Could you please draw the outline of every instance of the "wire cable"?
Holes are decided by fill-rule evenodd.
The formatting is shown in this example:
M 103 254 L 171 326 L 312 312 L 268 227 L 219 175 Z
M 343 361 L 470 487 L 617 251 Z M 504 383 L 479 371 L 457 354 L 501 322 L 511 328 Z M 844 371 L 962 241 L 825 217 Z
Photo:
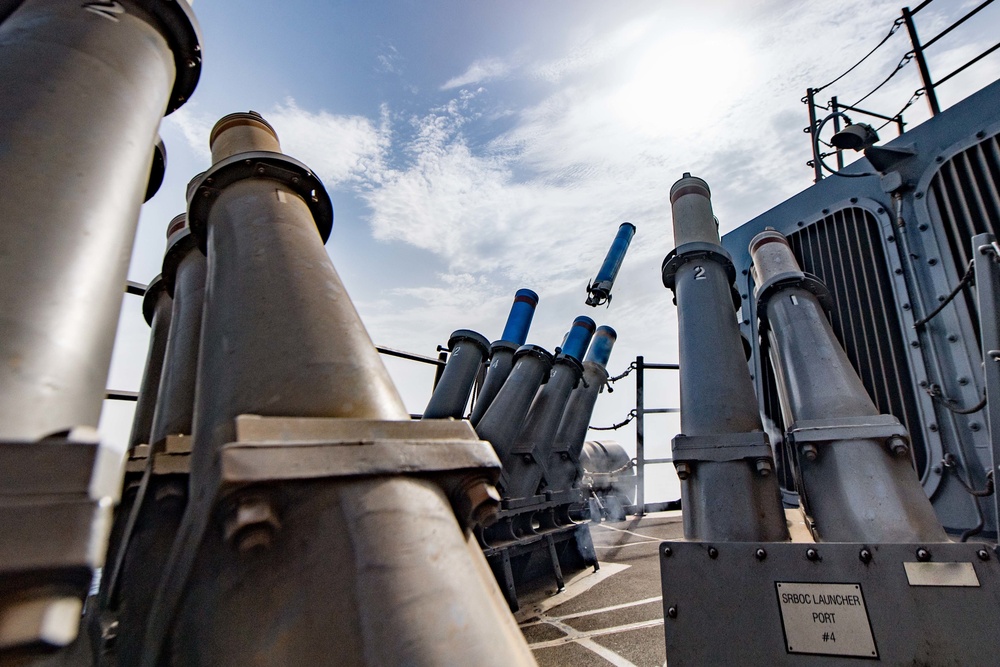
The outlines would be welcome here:
M 910 51 L 904 55 L 895 68 L 884 80 L 868 93 L 861 98 L 852 105 L 851 106 L 856 107 L 862 102 L 876 92 L 886 84 L 914 58 L 916 52 Z
M 864 57 L 843 73 L 828 83 L 818 88 L 814 89 L 814 94 L 819 92 L 840 80 L 859 66 L 873 54 L 893 36 L 900 26 L 904 24 L 904 19 L 898 17 L 894 22 L 890 30 L 875 47 L 872 48 Z
M 970 260 L 966 273 L 945 299 L 932 311 L 923 318 L 913 324 L 913 328 L 918 329 L 922 327 L 929 321 L 942 311 L 958 294 L 966 285 L 971 284 L 974 278 L 974 260 Z

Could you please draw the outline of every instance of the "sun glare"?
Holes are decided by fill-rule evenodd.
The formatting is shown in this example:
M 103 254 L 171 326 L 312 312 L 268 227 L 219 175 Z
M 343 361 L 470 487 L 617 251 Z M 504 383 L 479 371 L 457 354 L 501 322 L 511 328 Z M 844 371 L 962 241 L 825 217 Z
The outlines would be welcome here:
M 621 121 L 650 136 L 656 136 L 705 129 L 723 117 L 734 99 L 747 90 L 751 83 L 747 75 L 752 69 L 748 60 L 750 54 L 741 35 L 730 32 L 685 31 L 667 35 L 638 55 L 630 76 L 610 101 L 614 112 Z

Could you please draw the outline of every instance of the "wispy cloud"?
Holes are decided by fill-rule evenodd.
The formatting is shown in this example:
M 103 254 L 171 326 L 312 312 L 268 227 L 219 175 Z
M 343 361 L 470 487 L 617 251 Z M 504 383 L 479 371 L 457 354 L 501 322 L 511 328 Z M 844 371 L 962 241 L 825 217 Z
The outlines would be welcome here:
M 515 68 L 514 64 L 499 58 L 488 58 L 474 61 L 463 74 L 452 78 L 441 86 L 441 90 L 448 90 L 482 83 L 487 81 L 506 77 Z

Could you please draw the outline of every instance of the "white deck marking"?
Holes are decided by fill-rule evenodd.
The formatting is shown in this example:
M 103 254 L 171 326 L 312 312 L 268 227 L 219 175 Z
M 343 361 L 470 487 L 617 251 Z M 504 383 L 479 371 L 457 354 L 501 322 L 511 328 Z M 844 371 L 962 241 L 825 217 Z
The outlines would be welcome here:
M 580 645 L 595 653 L 617 667 L 637 667 L 636 665 L 617 653 L 587 638 L 576 641 Z
M 614 563 L 603 563 L 599 571 L 595 572 L 587 571 L 581 575 L 570 580 L 563 591 L 521 609 L 515 613 L 515 619 L 519 622 L 542 615 L 548 610 L 564 603 L 585 592 L 598 583 L 610 577 L 631 567 L 630 565 Z
M 594 549 L 616 549 L 639 545 L 658 544 L 662 541 L 641 540 L 643 541 L 638 541 L 613 545 L 594 545 Z
M 529 644 L 529 648 L 533 650 L 558 646 L 571 642 L 577 642 L 581 639 L 588 639 L 594 637 L 640 629 L 659 626 L 663 625 L 663 618 L 645 620 L 618 626 L 603 628 L 583 632 L 572 629 L 570 626 L 557 622 L 548 621 L 553 625 L 564 631 L 571 630 L 572 634 L 552 640 Z
M 655 537 L 634 532 L 629 530 L 614 527 L 604 524 L 593 527 L 597 529 L 605 529 L 627 534 L 643 538 L 649 541 L 660 542 L 665 541 Z
M 571 619 L 622 609 L 657 602 L 662 600 L 662 596 L 656 596 L 640 600 L 610 606 L 599 609 L 591 610 L 555 617 L 547 617 L 552 619 L 561 621 Z

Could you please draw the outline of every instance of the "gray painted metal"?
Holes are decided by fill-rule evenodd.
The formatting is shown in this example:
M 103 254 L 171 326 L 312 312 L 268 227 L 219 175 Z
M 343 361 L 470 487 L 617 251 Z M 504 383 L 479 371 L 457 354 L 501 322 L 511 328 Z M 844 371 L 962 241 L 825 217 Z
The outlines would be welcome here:
M 504 462 L 504 469 L 500 484 L 506 497 L 519 498 L 532 496 L 545 489 L 556 490 L 548 481 L 547 465 L 553 453 L 556 432 L 570 396 L 584 374 L 580 360 L 561 354 L 556 356 L 548 381 L 539 390 L 525 418 L 523 427 L 515 440 L 510 456 Z
M 141 444 L 150 444 L 150 439 L 156 406 L 157 394 L 163 372 L 168 336 L 170 332 L 172 309 L 172 300 L 166 289 L 162 275 L 157 275 L 147 287 L 143 299 L 142 308 L 144 317 L 151 329 L 145 366 L 141 382 L 128 445 L 129 451 Z
M 191 228 L 208 249 L 208 277 L 199 362 L 191 472 L 191 497 L 148 623 L 141 664 L 151 666 L 167 660 L 183 664 L 323 664 L 334 656 L 342 664 L 460 664 L 509 665 L 534 664 L 475 541 L 460 524 L 442 485 L 431 479 L 403 475 L 399 469 L 366 476 L 268 480 L 221 489 L 224 445 L 238 440 L 237 417 L 244 414 L 397 421 L 402 429 L 411 426 L 408 414 L 323 247 L 321 235 L 332 221 L 313 218 L 332 210 L 320 184 L 308 203 L 297 191 L 308 169 L 278 153 L 250 152 L 221 158 L 194 192 L 189 213 Z M 244 156 L 260 168 L 244 170 Z M 323 631 L 316 632 L 316 619 L 323 619 Z M 281 438 L 267 444 L 281 448 Z M 209 205 L 192 206 L 200 198 Z
M 550 353 L 537 345 L 525 345 L 520 347 L 514 355 L 513 368 L 503 386 L 479 423 L 475 428 L 479 437 L 490 442 L 494 448 L 503 465 L 510 459 L 515 442 L 524 424 L 525 419 L 539 388 L 546 379 L 553 367 L 554 359 Z
M 478 395 L 469 420 L 475 428 L 478 425 L 508 378 L 514 366 L 514 355 L 518 348 L 515 344 L 500 340 L 492 343 L 488 369 L 483 386 Z
M 593 412 L 598 396 L 603 390 L 609 377 L 606 368 L 601 364 L 588 360 L 583 362 L 583 380 L 573 390 L 568 399 L 553 440 L 553 445 L 546 464 L 548 487 L 553 490 L 564 490 L 572 487 L 580 475 L 580 458 Z
M 448 345 L 450 353 L 446 366 L 423 413 L 423 419 L 432 419 L 449 418 L 459 419 L 463 417 L 477 375 L 490 350 L 489 340 L 472 330 L 457 330 L 451 334 Z
M 50 0 L 26 0 L 0 24 L 0 79 L 5 83 L 0 99 L 0 145 L 5 146 L 0 158 L 0 218 L 7 222 L 2 241 L 5 260 L 0 264 L 0 336 L 4 341 L 0 371 L 0 438 L 34 439 L 79 425 L 97 426 L 139 209 L 146 192 L 158 124 L 171 102 L 171 89 L 177 82 L 173 46 L 182 51 L 178 31 L 195 40 L 195 28 L 185 2 L 126 2 L 115 6 L 125 10 L 109 18 L 100 7 Z
M 194 238 L 186 226 L 170 235 L 168 250 L 163 262 L 164 280 L 173 299 L 171 327 L 153 422 L 151 443 L 156 449 L 168 435 L 189 435 L 193 432 L 195 387 L 206 284 L 207 260 L 198 248 Z
M 776 478 L 772 473 L 773 463 L 762 426 L 734 314 L 731 288 L 734 277 L 731 260 L 720 244 L 708 187 L 703 180 L 686 175 L 671 188 L 676 247 L 664 262 L 664 285 L 674 291 L 678 314 L 681 427 L 683 433 L 673 441 L 675 466 L 681 481 L 685 536 L 690 539 L 713 539 L 731 541 L 788 540 L 788 535 Z M 685 438 L 699 438 L 697 450 L 681 444 Z M 758 446 L 745 449 L 748 437 Z M 736 455 L 729 457 L 726 450 L 735 449 Z M 721 457 L 710 454 L 715 449 Z
M 671 666 L 741 664 L 768 665 L 866 665 L 865 658 L 887 665 L 994 665 L 1000 648 L 1000 565 L 996 551 L 981 544 L 751 543 L 665 542 L 660 547 L 667 660 Z M 857 612 L 861 600 L 828 598 L 808 601 L 820 616 L 807 618 L 815 642 L 834 656 L 797 653 L 784 628 L 778 583 L 857 585 L 868 618 L 877 656 L 846 657 L 835 653 L 859 638 L 844 622 Z M 903 567 L 907 564 L 950 570 L 973 568 L 979 586 L 912 586 Z
M 945 540 L 945 534 L 912 468 L 906 431 L 894 417 L 880 414 L 836 338 L 814 288 L 805 287 L 817 281 L 802 274 L 785 237 L 774 231 L 764 231 L 752 240 L 749 248 L 754 262 L 760 329 L 766 333 L 788 434 L 797 447 L 799 490 L 807 511 L 814 520 L 816 537 L 825 541 L 919 542 Z
M 796 235 L 816 237 L 817 244 L 803 244 L 799 262 L 830 266 L 850 257 L 858 269 L 844 273 L 837 286 L 830 284 L 838 308 L 848 313 L 855 294 L 885 308 L 900 324 L 895 328 L 876 311 L 859 313 L 852 324 L 842 324 L 849 334 L 840 341 L 853 356 L 855 348 L 872 361 L 861 370 L 886 389 L 886 396 L 902 396 L 916 408 L 892 414 L 906 422 L 915 443 L 923 442 L 922 484 L 944 526 L 955 534 L 979 524 L 975 499 L 962 488 L 961 480 L 977 490 L 985 487 L 985 471 L 991 468 L 992 446 L 983 413 L 957 414 L 926 393 L 935 384 L 954 406 L 972 406 L 982 399 L 982 356 L 978 343 L 977 314 L 969 298 L 956 298 L 922 328 L 912 329 L 913 323 L 937 307 L 964 274 L 973 235 L 988 232 L 997 235 L 1000 218 L 1000 183 L 1000 82 L 996 82 L 883 146 L 901 156 L 882 164 L 886 175 L 826 179 L 726 235 L 723 243 L 736 260 L 741 291 L 748 296 L 752 289 L 748 243 L 752 237 L 769 225 L 793 240 Z M 743 309 L 743 331 L 755 345 L 751 365 L 763 402 L 767 394 L 753 302 L 748 298 Z M 856 208 L 876 221 L 870 249 L 858 244 L 851 219 Z M 864 158 L 844 168 L 847 174 L 872 173 L 873 165 Z M 872 260 L 884 262 L 885 280 L 872 277 Z M 940 464 L 946 453 L 953 457 L 955 468 Z M 906 350 L 898 362 L 890 350 Z M 996 529 L 988 514 L 985 531 Z
M 997 481 L 1000 476 L 1000 264 L 1000 249 L 993 234 L 980 234 L 973 238 L 973 250 L 975 258 L 975 279 L 981 335 L 981 348 L 984 353 L 984 364 L 987 428 L 991 435 L 992 451 L 990 468 L 993 482 L 992 506 L 994 525 L 1000 525 L 1000 495 L 995 490 Z

